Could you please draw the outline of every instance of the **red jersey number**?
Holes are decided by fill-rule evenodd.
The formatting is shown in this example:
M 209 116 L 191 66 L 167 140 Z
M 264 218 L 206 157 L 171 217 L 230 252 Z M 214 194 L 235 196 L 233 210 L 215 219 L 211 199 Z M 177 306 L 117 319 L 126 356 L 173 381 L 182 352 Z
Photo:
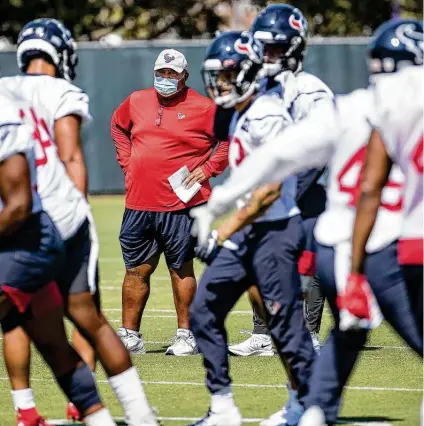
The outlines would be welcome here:
M 345 193 L 350 194 L 350 199 L 348 203 L 349 207 L 356 207 L 360 193 L 360 188 L 363 172 L 367 147 L 365 145 L 355 153 L 346 164 L 337 176 L 339 191 Z M 399 193 L 395 201 L 384 201 L 384 191 L 382 197 L 381 206 L 390 211 L 399 211 L 402 207 L 403 198 L 401 190 Z M 399 190 L 403 189 L 403 184 L 389 180 L 384 188 L 398 189 Z
M 41 156 L 39 150 L 36 150 L 36 167 L 38 167 L 46 164 L 48 160 L 46 149 L 52 145 L 52 141 L 51 136 L 46 123 L 44 119 L 40 119 L 36 114 L 32 107 L 29 110 L 34 126 L 33 137 L 37 142 L 38 145 L 41 149 Z M 20 114 L 22 118 L 25 117 L 25 112 L 21 109 Z
M 231 156 L 230 160 L 230 164 L 234 165 L 237 167 L 240 165 L 246 156 L 246 155 L 241 142 L 239 138 L 235 137 L 234 137 L 231 142 L 231 148 L 230 156 Z
M 413 151 L 412 156 L 412 161 L 414 165 L 415 168 L 419 174 L 423 174 L 423 137 L 422 135 Z

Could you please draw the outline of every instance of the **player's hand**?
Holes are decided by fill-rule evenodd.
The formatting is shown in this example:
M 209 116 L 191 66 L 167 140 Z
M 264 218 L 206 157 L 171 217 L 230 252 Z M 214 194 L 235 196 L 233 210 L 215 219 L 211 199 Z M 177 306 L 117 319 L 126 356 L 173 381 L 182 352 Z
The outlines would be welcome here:
M 197 258 L 208 265 L 210 265 L 217 255 L 221 247 L 219 246 L 218 241 L 218 230 L 212 230 L 209 234 L 206 242 L 202 244 L 197 245 L 195 248 L 195 254 Z
M 206 243 L 196 246 L 195 251 L 196 257 L 200 260 L 208 265 L 210 265 L 216 257 L 220 250 L 222 246 L 230 250 L 236 250 L 240 247 L 236 244 L 230 240 L 220 241 L 218 230 L 212 230 L 209 235 Z
M 376 327 L 381 321 L 381 316 L 373 294 L 364 274 L 350 274 L 348 278 L 347 285 L 344 294 L 337 297 L 337 304 L 340 311 L 340 322 L 339 326 L 340 330 L 345 331 L 351 329 L 368 329 Z
M 183 186 L 187 189 L 191 188 L 191 187 L 197 182 L 201 184 L 207 180 L 207 178 L 201 167 L 197 167 L 199 168 L 194 169 L 186 178 L 183 182 Z

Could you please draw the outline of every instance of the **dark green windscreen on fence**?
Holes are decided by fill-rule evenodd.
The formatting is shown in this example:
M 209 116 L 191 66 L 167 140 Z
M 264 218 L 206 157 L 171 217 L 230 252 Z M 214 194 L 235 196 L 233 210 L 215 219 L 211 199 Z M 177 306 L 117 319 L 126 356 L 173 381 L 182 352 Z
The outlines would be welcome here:
M 205 43 L 199 44 L 181 42 L 170 46 L 163 43 L 132 43 L 116 49 L 99 48 L 98 44 L 86 44 L 80 47 L 79 54 L 78 76 L 75 83 L 89 94 L 91 102 L 91 112 L 94 119 L 84 130 L 84 147 L 89 173 L 90 193 L 108 193 L 123 192 L 123 178 L 115 158 L 115 149 L 109 133 L 109 121 L 114 110 L 132 91 L 152 86 L 154 61 L 161 50 L 168 47 L 176 48 L 184 53 L 188 61 L 190 75 L 188 84 L 197 91 L 204 93 L 200 70 L 206 47 Z M 354 89 L 366 86 L 368 77 L 365 60 L 366 46 L 363 40 L 354 41 L 348 40 L 326 41 L 325 39 L 309 46 L 304 69 L 318 76 L 337 94 L 347 93 Z M 17 74 L 15 52 L 0 52 L 0 71 L 3 76 Z

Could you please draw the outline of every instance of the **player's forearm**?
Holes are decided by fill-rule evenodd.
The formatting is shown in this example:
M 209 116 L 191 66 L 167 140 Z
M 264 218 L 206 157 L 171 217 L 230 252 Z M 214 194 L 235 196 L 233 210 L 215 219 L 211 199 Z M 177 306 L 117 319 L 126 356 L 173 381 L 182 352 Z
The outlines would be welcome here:
M 251 198 L 244 207 L 235 213 L 218 227 L 218 235 L 220 240 L 225 240 L 231 237 L 236 232 L 237 232 L 246 226 L 252 223 L 257 219 L 265 214 L 266 210 L 276 201 L 280 194 L 281 184 L 269 184 L 271 185 L 266 185 L 254 191 Z
M 366 254 L 366 245 L 373 228 L 377 216 L 381 198 L 381 190 L 375 189 L 374 190 L 361 192 L 361 194 L 357 208 L 357 213 L 354 225 L 352 244 L 352 257 L 351 272 L 362 274 L 364 271 L 364 265 Z
M 278 149 L 282 147 L 277 141 L 271 142 L 259 148 L 251 155 L 245 159 L 241 165 L 232 174 L 228 180 L 222 185 L 215 188 L 208 203 L 208 208 L 218 217 L 230 210 L 234 205 L 237 199 L 241 198 L 254 188 L 262 184 L 277 181 L 281 181 L 290 174 L 293 168 L 294 164 L 285 163 L 284 159 L 278 156 Z
M 10 234 L 15 231 L 30 217 L 31 213 L 32 206 L 32 202 L 24 200 L 20 203 L 16 203 L 12 205 L 3 206 L 3 208 L 0 214 L 0 237 L 6 235 Z
M 88 175 L 86 167 L 83 158 L 74 158 L 63 161 L 68 175 L 74 184 L 81 193 L 87 198 L 88 192 Z

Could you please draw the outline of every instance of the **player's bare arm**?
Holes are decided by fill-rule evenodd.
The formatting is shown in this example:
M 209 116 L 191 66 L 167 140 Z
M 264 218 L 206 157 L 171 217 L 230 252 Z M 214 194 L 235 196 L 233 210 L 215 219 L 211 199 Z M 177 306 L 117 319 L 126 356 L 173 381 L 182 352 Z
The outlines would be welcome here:
M 88 176 L 83 154 L 80 137 L 81 117 L 76 115 L 69 115 L 56 120 L 54 128 L 55 135 L 55 139 L 58 149 L 59 156 L 63 163 L 69 176 L 77 188 L 86 196 L 88 191 Z
M 354 227 L 352 247 L 352 258 L 351 273 L 363 274 L 365 255 L 365 247 L 374 225 L 380 204 L 382 191 L 387 181 L 392 165 L 392 161 L 388 155 L 380 135 L 378 131 L 373 130 L 370 137 L 364 169 L 359 200 L 357 207 L 357 212 Z
M 233 234 L 249 224 L 253 223 L 258 218 L 262 216 L 267 210 L 278 198 L 280 194 L 281 187 L 281 183 L 272 183 L 270 184 L 264 185 L 254 190 L 251 197 L 244 207 L 235 213 L 221 224 L 217 229 L 218 233 L 219 243 L 231 237 Z
M 3 204 L 3 208 L 0 212 L 0 236 L 9 234 L 17 229 L 28 219 L 31 214 L 32 206 L 32 198 L 30 172 L 28 164 L 24 154 L 15 154 L 0 163 L 0 197 Z

